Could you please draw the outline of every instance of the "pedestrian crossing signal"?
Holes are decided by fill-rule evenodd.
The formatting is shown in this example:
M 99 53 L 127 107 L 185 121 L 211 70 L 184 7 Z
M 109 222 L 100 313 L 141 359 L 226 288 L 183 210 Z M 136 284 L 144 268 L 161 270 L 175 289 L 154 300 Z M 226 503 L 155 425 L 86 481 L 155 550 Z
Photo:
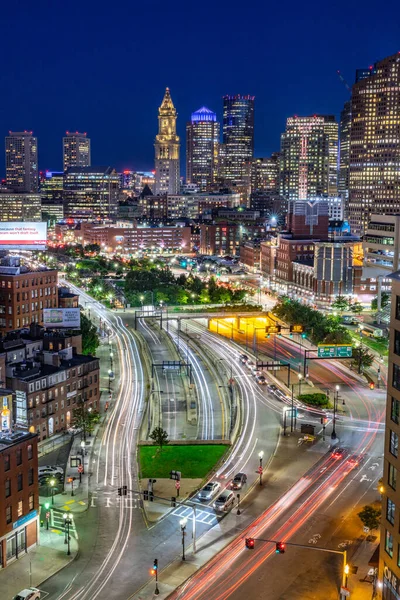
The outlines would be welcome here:
M 285 553 L 286 545 L 282 542 L 277 542 L 276 545 L 276 553 L 282 554 Z
M 246 538 L 245 540 L 245 544 L 247 549 L 254 549 L 255 545 L 255 541 L 254 538 Z

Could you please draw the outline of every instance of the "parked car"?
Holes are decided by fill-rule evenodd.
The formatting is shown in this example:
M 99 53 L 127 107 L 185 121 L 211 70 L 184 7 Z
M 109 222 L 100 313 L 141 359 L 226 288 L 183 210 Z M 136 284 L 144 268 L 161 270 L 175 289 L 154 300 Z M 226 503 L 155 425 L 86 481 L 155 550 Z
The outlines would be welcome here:
M 216 512 L 226 512 L 232 508 L 235 500 L 235 495 L 232 491 L 224 490 L 213 503 L 213 507 Z
M 237 473 L 232 480 L 230 484 L 231 489 L 238 490 L 242 489 L 243 485 L 247 482 L 247 475 L 243 473 Z
M 39 476 L 46 475 L 51 475 L 56 476 L 57 474 L 64 475 L 64 470 L 62 467 L 58 466 L 44 465 L 46 466 L 39 466 L 38 469 Z
M 246 363 L 246 366 L 251 370 L 254 366 L 255 368 L 254 362 L 248 360 Z
M 258 383 L 262 385 L 266 384 L 266 380 L 265 376 L 261 375 L 258 375 L 256 379 Z
M 219 491 L 220 487 L 220 483 L 213 481 L 208 483 L 199 491 L 198 497 L 201 501 L 205 501 L 209 500 Z
M 21 591 L 15 596 L 14 596 L 13 600 L 40 600 L 41 596 L 41 594 L 40 590 L 36 588 L 31 587 L 25 589 Z
M 77 427 L 72 426 L 68 428 L 67 431 L 70 435 L 74 435 L 78 434 L 82 432 L 82 428 L 78 427 Z

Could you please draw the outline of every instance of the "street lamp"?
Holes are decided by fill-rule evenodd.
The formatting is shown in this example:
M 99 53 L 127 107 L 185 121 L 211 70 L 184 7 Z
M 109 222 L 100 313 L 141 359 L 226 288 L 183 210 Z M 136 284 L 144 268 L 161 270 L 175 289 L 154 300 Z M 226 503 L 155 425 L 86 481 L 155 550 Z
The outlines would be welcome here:
M 180 524 L 182 535 L 182 560 L 185 560 L 185 535 L 186 535 L 185 531 L 187 522 L 187 518 L 184 518 L 180 520 Z
M 262 486 L 262 478 L 263 468 L 262 464 L 264 453 L 265 452 L 261 450 L 258 454 L 259 460 L 259 485 Z
M 51 492 L 52 501 L 52 505 L 54 505 L 54 493 L 55 479 L 50 479 L 49 484 L 50 484 Z
M 67 513 L 64 513 L 63 515 L 66 538 L 65 543 L 67 543 L 68 544 L 67 549 L 67 553 L 68 557 L 71 553 L 70 548 L 70 526 L 72 523 L 72 521 Z
M 336 413 L 338 400 L 340 387 L 341 386 L 337 385 L 336 386 L 334 394 L 334 401 L 333 422 L 333 427 L 331 437 L 331 439 L 335 439 L 337 438 L 336 431 Z
M 301 394 L 301 384 L 303 376 L 301 373 L 298 373 L 299 385 L 299 397 Z
M 112 370 L 110 369 L 108 370 L 109 382 L 109 388 L 108 390 L 110 394 L 111 392 L 111 380 Z

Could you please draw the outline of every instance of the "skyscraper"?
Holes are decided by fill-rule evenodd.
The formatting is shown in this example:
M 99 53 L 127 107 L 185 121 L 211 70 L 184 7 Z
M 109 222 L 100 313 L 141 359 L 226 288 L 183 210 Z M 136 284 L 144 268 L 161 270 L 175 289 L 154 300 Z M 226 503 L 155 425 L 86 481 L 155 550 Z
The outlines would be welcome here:
M 6 167 L 6 180 L 7 186 L 14 191 L 25 192 L 37 192 L 38 188 L 38 151 L 37 138 L 33 136 L 31 132 L 26 131 L 22 132 L 10 132 L 8 137 L 7 135 L 5 139 Z
M 67 131 L 66 135 L 63 139 L 63 167 L 64 171 L 72 167 L 87 167 L 91 166 L 91 145 L 90 140 L 87 136 L 86 132 L 82 133 L 76 132 L 72 133 Z
M 243 96 L 239 95 L 233 96 L 228 95 L 223 97 L 223 149 L 222 176 L 227 185 L 231 186 L 239 191 L 244 200 L 246 195 L 248 196 L 250 185 L 250 173 L 251 163 L 254 153 L 254 96 Z
M 354 232 L 362 234 L 366 228 L 370 214 L 394 214 L 400 212 L 400 178 L 399 174 L 400 160 L 400 54 L 395 54 L 380 61 L 370 70 L 370 74 L 354 83 L 352 90 L 349 189 L 349 221 Z
M 208 191 L 216 181 L 218 165 L 220 126 L 216 119 L 216 114 L 207 108 L 203 107 L 191 114 L 191 121 L 187 123 L 186 130 L 186 175 L 187 183 L 194 183 L 198 185 L 201 191 Z
M 64 202 L 64 211 L 66 217 L 79 217 L 114 218 L 117 213 L 119 188 L 119 176 L 115 169 L 111 167 L 72 167 L 64 173 L 64 190 L 63 194 Z
M 264 193 L 279 194 L 279 153 L 275 152 L 270 157 L 260 158 L 254 158 L 251 165 L 251 193 Z
M 301 117 L 296 116 L 288 118 L 285 132 L 281 135 L 280 184 L 281 195 L 287 200 L 307 199 L 320 196 L 337 194 L 337 161 L 338 139 L 338 125 L 333 116 L 315 116 Z
M 344 200 L 345 214 L 347 216 L 349 189 L 349 171 L 350 143 L 351 121 L 351 100 L 345 102 L 340 118 L 339 141 L 339 164 L 338 187 L 338 192 Z
M 155 141 L 155 191 L 156 195 L 165 193 L 172 194 L 178 194 L 180 185 L 179 154 L 180 148 L 180 140 L 176 133 L 176 126 L 177 114 L 171 98 L 169 88 L 166 88 L 165 94 L 161 105 L 159 109 L 159 131 Z

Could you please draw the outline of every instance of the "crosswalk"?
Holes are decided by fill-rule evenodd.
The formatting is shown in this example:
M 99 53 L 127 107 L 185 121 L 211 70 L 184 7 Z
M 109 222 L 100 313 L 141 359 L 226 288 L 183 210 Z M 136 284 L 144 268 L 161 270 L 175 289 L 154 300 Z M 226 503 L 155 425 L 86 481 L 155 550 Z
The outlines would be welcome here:
M 50 510 L 50 526 L 56 529 L 64 530 L 65 527 L 63 515 L 65 513 L 55 510 Z M 78 539 L 78 535 L 73 515 L 72 513 L 68 513 L 68 518 L 72 521 L 69 526 L 70 535 Z
M 212 525 L 217 524 L 218 520 L 216 516 L 213 512 L 200 509 L 196 507 L 196 523 L 203 523 L 207 525 Z M 188 520 L 193 520 L 193 509 L 190 507 L 179 506 L 171 514 L 176 517 L 180 519 L 185 518 Z

